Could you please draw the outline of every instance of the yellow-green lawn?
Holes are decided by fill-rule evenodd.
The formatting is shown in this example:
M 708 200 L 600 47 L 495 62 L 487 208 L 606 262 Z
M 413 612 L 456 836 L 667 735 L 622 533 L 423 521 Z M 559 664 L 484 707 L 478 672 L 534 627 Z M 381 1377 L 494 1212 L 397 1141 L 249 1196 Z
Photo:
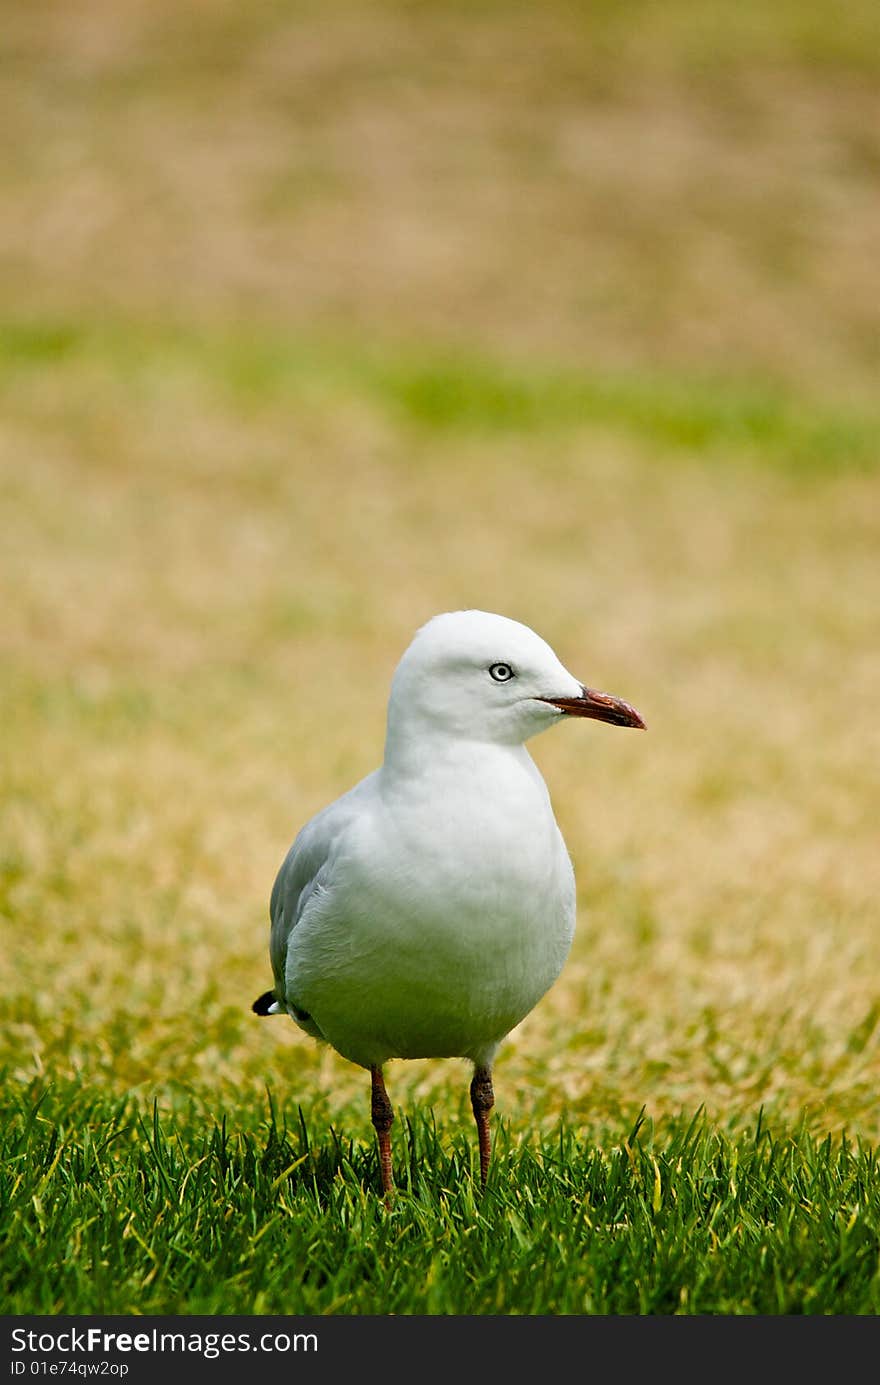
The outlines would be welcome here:
M 249 1003 L 269 984 L 267 900 L 276 869 L 301 823 L 379 762 L 390 674 L 415 629 L 436 611 L 476 605 L 532 624 L 582 679 L 634 702 L 649 724 L 646 736 L 590 724 L 560 727 L 533 745 L 574 860 L 580 892 L 578 936 L 562 979 L 498 1054 L 497 1108 L 516 1133 L 567 1113 L 587 1132 L 645 1107 L 653 1118 L 705 1109 L 723 1127 L 770 1118 L 880 1140 L 880 929 L 880 404 L 875 393 L 880 352 L 880 26 L 875 5 L 773 5 L 280 4 L 117 3 L 24 5 L 4 20 L 0 245 L 0 643 L 2 698 L 0 1063 L 16 1083 L 40 1076 L 220 1112 L 299 1102 L 368 1127 L 366 1076 L 282 1021 L 257 1022 Z M 392 1064 L 387 1079 L 395 1103 L 432 1102 L 441 1126 L 466 1120 L 464 1064 Z

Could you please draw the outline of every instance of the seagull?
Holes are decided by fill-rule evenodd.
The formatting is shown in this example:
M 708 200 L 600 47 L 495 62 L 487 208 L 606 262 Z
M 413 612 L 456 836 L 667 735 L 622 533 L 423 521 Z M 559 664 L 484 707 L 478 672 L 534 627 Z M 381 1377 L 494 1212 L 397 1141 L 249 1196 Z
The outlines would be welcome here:
M 270 897 L 270 955 L 275 984 L 252 1007 L 257 1015 L 288 1014 L 302 1030 L 371 1074 L 371 1117 L 377 1138 L 382 1189 L 388 1207 L 393 1193 L 391 1138 L 393 1111 L 382 1073 L 388 1060 L 460 1057 L 473 1063 L 470 1097 L 477 1129 L 481 1185 L 485 1187 L 491 1158 L 490 1112 L 494 1104 L 492 1069 L 497 1048 L 555 982 L 570 951 L 575 925 L 575 881 L 571 860 L 555 819 L 546 785 L 524 742 L 571 716 L 644 730 L 642 717 L 625 701 L 585 686 L 568 672 L 548 644 L 529 627 L 508 617 L 472 609 L 438 614 L 419 629 L 392 675 L 383 764 L 304 825 L 278 871 Z

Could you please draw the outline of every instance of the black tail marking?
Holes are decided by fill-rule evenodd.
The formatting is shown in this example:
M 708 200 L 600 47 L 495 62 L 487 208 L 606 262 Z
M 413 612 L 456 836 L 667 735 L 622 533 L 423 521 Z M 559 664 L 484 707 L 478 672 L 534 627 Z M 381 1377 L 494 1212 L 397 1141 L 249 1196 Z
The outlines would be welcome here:
M 254 1013 L 260 1016 L 268 1016 L 271 1012 L 271 1008 L 276 1002 L 276 996 L 271 990 L 264 993 L 253 1002 L 252 1009 Z

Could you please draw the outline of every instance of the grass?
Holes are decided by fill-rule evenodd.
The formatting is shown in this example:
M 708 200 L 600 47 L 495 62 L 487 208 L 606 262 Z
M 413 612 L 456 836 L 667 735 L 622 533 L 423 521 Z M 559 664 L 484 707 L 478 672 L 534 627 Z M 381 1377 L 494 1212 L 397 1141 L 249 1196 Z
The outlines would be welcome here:
M 326 405 L 359 397 L 400 424 L 433 432 L 504 433 L 566 432 L 579 427 L 603 428 L 660 449 L 774 461 L 800 470 L 879 465 L 880 416 L 862 404 L 806 400 L 796 392 L 765 380 L 750 383 L 701 375 L 650 377 L 588 373 L 546 365 L 530 369 L 460 350 L 444 353 L 410 343 L 368 348 L 358 341 L 296 339 L 266 330 L 246 337 L 122 323 L 48 322 L 24 320 L 0 325 L 0 384 L 14 405 L 15 386 L 44 365 L 75 378 L 83 369 L 98 373 L 107 388 L 150 396 L 176 376 L 219 392 L 247 411 L 282 402 L 300 407 L 316 396 Z
M 112 329 L 15 327 L 6 338 L 3 373 L 5 548 L 2 914 L 4 1294 L 11 1311 L 840 1313 L 876 1311 L 876 855 L 873 759 L 876 608 L 867 579 L 877 547 L 876 466 L 862 446 L 818 459 L 799 448 L 826 408 L 810 403 L 764 431 L 718 430 L 696 447 L 687 429 L 657 431 L 632 381 L 609 412 L 567 407 L 552 378 L 486 362 L 472 376 L 466 408 L 412 406 L 411 383 L 439 378 L 433 355 L 357 346 L 289 348 L 272 332 L 250 344 L 221 334 L 165 334 L 135 321 Z M 487 1198 L 475 1203 L 465 1071 L 455 1062 L 392 1065 L 402 1192 L 391 1218 L 381 1212 L 363 1074 L 284 1026 L 255 1022 L 248 1004 L 267 984 L 265 898 L 296 826 L 377 762 L 389 672 L 415 626 L 437 609 L 469 604 L 508 611 L 539 627 L 585 677 L 633 699 L 652 727 L 648 738 L 549 736 L 535 747 L 577 868 L 580 922 L 573 954 L 557 986 L 504 1047 L 495 1073 L 501 1138 Z M 696 389 L 710 417 L 724 418 L 737 391 Z M 509 389 L 529 415 L 508 412 Z
M 877 990 L 878 486 L 876 175 L 880 162 L 877 5 L 742 4 L 596 5 L 218 4 L 201 12 L 126 1 L 22 7 L 8 22 L 0 101 L 6 141 L 0 257 L 0 680 L 0 1072 L 3 1301 L 11 1312 L 875 1313 L 880 1063 Z M 457 1062 L 390 1065 L 400 1197 L 390 1217 L 381 1210 L 364 1074 L 283 1024 L 258 1023 L 248 1007 L 268 983 L 266 897 L 298 826 L 378 763 L 389 676 L 416 627 L 437 611 L 467 605 L 505 612 L 535 626 L 579 677 L 633 701 L 650 725 L 646 737 L 571 725 L 534 744 L 578 875 L 578 936 L 560 981 L 501 1049 L 496 1069 L 498 1149 L 485 1199 L 475 1199 L 467 1071 Z
M 377 1164 L 372 1142 L 323 1126 L 302 1112 L 292 1129 L 280 1122 L 272 1103 L 244 1130 L 183 1113 L 171 1120 L 83 1090 L 34 1086 L 4 1118 L 2 1204 L 8 1229 L 1 1254 L 6 1312 L 133 1314 L 450 1314 L 570 1314 L 875 1314 L 880 1306 L 877 1241 L 880 1230 L 880 1182 L 874 1151 L 848 1139 L 817 1139 L 804 1130 L 778 1136 L 761 1124 L 732 1138 L 700 1121 L 675 1121 L 657 1130 L 641 1118 L 596 1145 L 565 1122 L 540 1138 L 517 1141 L 505 1121 L 487 1192 L 475 1195 L 473 1151 L 464 1130 L 444 1136 L 424 1111 L 406 1122 L 397 1157 L 399 1189 L 392 1212 L 386 1214 L 377 1187 Z

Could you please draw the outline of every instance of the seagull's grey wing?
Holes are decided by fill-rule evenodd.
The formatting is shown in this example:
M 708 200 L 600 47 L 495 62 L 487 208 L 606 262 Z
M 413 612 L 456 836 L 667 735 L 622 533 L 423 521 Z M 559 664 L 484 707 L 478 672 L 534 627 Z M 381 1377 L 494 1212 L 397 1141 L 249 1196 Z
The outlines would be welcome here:
M 336 805 L 332 805 L 307 823 L 298 834 L 278 872 L 270 897 L 270 956 L 275 982 L 276 996 L 284 999 L 286 954 L 290 935 L 302 915 L 309 898 L 319 884 L 319 877 L 326 864 L 335 834 L 332 822 L 325 821 Z
M 324 886 L 329 872 L 329 866 L 337 840 L 360 810 L 364 799 L 374 790 L 377 771 L 315 816 L 302 829 L 293 843 L 276 877 L 270 898 L 270 955 L 275 981 L 275 994 L 282 1003 L 295 1003 L 295 998 L 286 996 L 286 959 L 291 934 L 302 916 L 314 892 Z

